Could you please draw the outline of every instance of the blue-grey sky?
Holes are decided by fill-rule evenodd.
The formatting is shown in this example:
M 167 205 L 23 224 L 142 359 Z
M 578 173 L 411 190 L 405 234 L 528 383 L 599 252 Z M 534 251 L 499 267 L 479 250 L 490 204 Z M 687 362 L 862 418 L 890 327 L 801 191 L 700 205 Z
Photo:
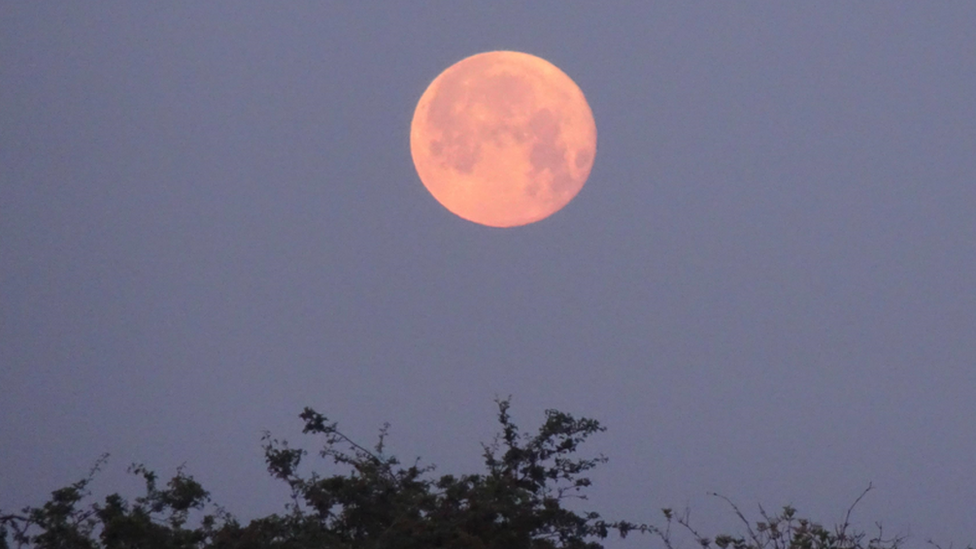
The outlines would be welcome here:
M 52 490 L 80 478 L 103 451 L 113 455 L 95 490 L 136 490 L 124 467 L 137 460 L 168 475 L 181 463 L 242 519 L 279 510 L 285 491 L 266 477 L 258 437 L 266 428 L 299 444 L 300 408 L 310 404 L 368 443 L 385 420 L 393 423 L 389 445 L 402 458 L 437 463 L 441 473 L 479 471 L 481 447 L 495 433 L 494 397 L 512 395 L 515 419 L 525 428 L 537 426 L 546 407 L 597 418 L 609 428 L 586 448 L 611 458 L 594 476 L 590 507 L 612 517 L 657 521 L 657 508 L 689 506 L 703 530 L 736 523 L 709 491 L 722 492 L 749 510 L 791 503 L 813 517 L 834 522 L 870 481 L 876 486 L 854 515 L 860 525 L 947 543 L 976 541 L 976 112 L 976 2 L 795 3 L 333 2 L 105 2 L 3 2 L 0 31 L 0 509 L 40 502 Z M 409 123 L 419 95 L 442 69 L 469 55 L 502 48 L 543 56 L 574 79 L 590 101 L 599 133 L 598 152 L 588 184 L 564 210 L 536 224 L 509 230 L 479 226 L 448 213 L 421 186 L 409 154 Z M 615 547 L 647 547 L 650 539 L 631 538 Z

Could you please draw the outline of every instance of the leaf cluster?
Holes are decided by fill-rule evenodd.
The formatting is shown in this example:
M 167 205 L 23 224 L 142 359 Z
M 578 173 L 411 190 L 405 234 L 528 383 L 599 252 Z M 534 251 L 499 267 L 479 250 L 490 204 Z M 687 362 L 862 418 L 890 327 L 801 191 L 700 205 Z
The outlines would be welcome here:
M 163 487 L 157 485 L 158 476 L 141 465 L 133 465 L 128 471 L 144 478 L 145 494 L 129 502 L 117 494 L 108 495 L 102 503 L 96 502 L 87 507 L 80 506 L 81 502 L 91 495 L 89 487 L 97 473 L 108 459 L 107 454 L 100 457 L 88 476 L 69 486 L 54 491 L 50 500 L 40 507 L 24 507 L 19 514 L 0 515 L 0 549 L 9 549 L 12 541 L 14 547 L 101 549 L 118 549 L 136 547 L 151 549 L 190 549 L 206 546 L 225 514 L 218 507 L 215 514 L 207 514 L 202 517 L 198 526 L 191 528 L 186 525 L 191 510 L 202 510 L 210 501 L 208 492 L 191 476 L 185 474 L 181 466 L 176 473 Z
M 594 512 L 578 513 L 563 506 L 568 498 L 586 499 L 582 491 L 591 484 L 585 473 L 607 460 L 604 456 L 588 459 L 575 457 L 582 442 L 604 429 L 597 421 L 552 410 L 545 411 L 545 420 L 536 434 L 523 435 L 509 416 L 509 400 L 497 400 L 500 431 L 491 444 L 482 446 L 486 471 L 479 474 L 433 476 L 434 466 L 404 465 L 394 456 L 383 453 L 388 424 L 381 429 L 378 443 L 372 449 L 360 445 L 340 431 L 337 424 L 309 407 L 300 414 L 306 434 L 323 437 L 324 444 L 318 454 L 348 471 L 327 476 L 301 473 L 308 452 L 265 434 L 262 441 L 268 473 L 287 484 L 291 494 L 283 512 L 242 523 L 211 503 L 208 492 L 180 467 L 174 477 L 161 487 L 157 475 L 142 465 L 134 465 L 129 471 L 143 478 L 146 493 L 130 502 L 115 493 L 85 508 L 79 505 L 89 495 L 88 486 L 104 457 L 86 479 L 53 493 L 50 501 L 38 508 L 25 508 L 22 514 L 0 515 L 0 549 L 33 547 L 190 549 L 325 548 L 350 549 L 403 549 L 435 547 L 465 549 L 600 549 L 598 541 L 616 529 L 622 537 L 634 529 L 647 531 L 648 527 L 621 521 L 607 522 Z M 190 512 L 203 513 L 197 524 L 190 526 Z
M 661 509 L 666 523 L 664 527 L 651 529 L 662 541 L 666 549 L 675 549 L 672 527 L 676 525 L 688 533 L 702 549 L 710 549 L 714 546 L 720 549 L 901 549 L 908 536 L 901 535 L 886 537 L 881 523 L 876 523 L 877 534 L 870 536 L 867 532 L 854 528 L 851 519 L 853 511 L 874 486 L 870 485 L 858 496 L 847 510 L 843 521 L 830 528 L 809 519 L 798 516 L 796 508 L 786 504 L 779 513 L 769 513 L 760 504 L 759 509 L 760 520 L 751 522 L 734 502 L 725 496 L 715 493 L 709 494 L 725 501 L 744 527 L 745 533 L 736 535 L 723 534 L 710 538 L 700 533 L 691 523 L 689 509 L 680 514 L 669 508 Z M 930 541 L 935 549 L 943 549 Z
M 419 459 L 406 466 L 384 450 L 389 424 L 380 429 L 378 442 L 370 449 L 355 442 L 325 416 L 308 407 L 300 415 L 304 434 L 320 437 L 325 442 L 317 454 L 343 471 L 334 474 L 302 473 L 309 453 L 265 433 L 261 441 L 268 473 L 288 486 L 290 494 L 283 511 L 243 523 L 212 502 L 209 493 L 180 466 L 165 484 L 142 464 L 133 465 L 128 471 L 142 478 L 146 493 L 129 501 L 116 493 L 85 506 L 91 482 L 108 457 L 102 456 L 84 479 L 53 492 L 48 502 L 7 515 L 0 511 L 0 549 L 431 549 L 603 549 L 599 542 L 615 531 L 622 538 L 635 531 L 654 535 L 666 549 L 679 549 L 675 529 L 690 537 L 703 549 L 868 549 L 900 549 L 905 537 L 885 537 L 879 523 L 877 536 L 853 529 L 850 516 L 871 485 L 850 506 L 843 522 L 831 528 L 799 516 L 791 505 L 772 515 L 759 506 L 760 520 L 750 521 L 730 499 L 712 493 L 727 502 L 744 527 L 744 533 L 705 537 L 692 525 L 688 509 L 681 514 L 663 508 L 663 526 L 604 520 L 597 512 L 577 512 L 566 507 L 570 499 L 586 500 L 587 472 L 608 460 L 603 456 L 580 458 L 580 447 L 589 437 L 605 430 L 597 421 L 547 409 L 544 422 L 535 433 L 523 434 L 509 416 L 510 400 L 496 400 L 500 430 L 491 443 L 482 445 L 485 471 L 474 474 L 435 476 L 433 465 L 421 465 Z

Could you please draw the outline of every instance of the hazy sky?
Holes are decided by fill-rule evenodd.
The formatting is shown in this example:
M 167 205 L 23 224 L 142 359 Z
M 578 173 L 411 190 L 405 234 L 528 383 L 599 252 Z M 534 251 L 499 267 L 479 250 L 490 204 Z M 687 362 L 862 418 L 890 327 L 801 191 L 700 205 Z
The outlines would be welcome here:
M 834 522 L 870 481 L 876 486 L 853 517 L 865 529 L 882 519 L 890 532 L 960 544 L 976 541 L 976 30 L 976 2 L 880 2 L 876 3 L 234 2 L 3 2 L 0 34 L 0 509 L 41 502 L 50 491 L 80 478 L 103 451 L 113 456 L 95 491 L 138 491 L 125 466 L 142 461 L 166 476 L 181 464 L 242 519 L 280 510 L 285 491 L 266 475 L 259 440 L 262 429 L 316 448 L 299 435 L 301 407 L 311 405 L 368 444 L 384 421 L 393 423 L 389 447 L 407 461 L 418 455 L 444 473 L 481 471 L 481 446 L 495 433 L 494 397 L 512 395 L 516 422 L 534 429 L 547 407 L 598 419 L 609 428 L 583 450 L 611 458 L 594 476 L 590 507 L 610 517 L 657 521 L 659 508 L 689 506 L 702 529 L 735 524 L 723 504 L 705 493 L 719 491 L 749 510 L 791 503 L 814 518 Z M 448 213 L 422 187 L 409 156 L 409 123 L 419 95 L 440 71 L 468 55 L 503 48 L 545 57 L 574 79 L 590 101 L 600 138 L 589 183 L 565 209 L 540 223 L 508 230 L 479 226 Z M 650 539 L 630 538 L 619 547 L 648 547 Z

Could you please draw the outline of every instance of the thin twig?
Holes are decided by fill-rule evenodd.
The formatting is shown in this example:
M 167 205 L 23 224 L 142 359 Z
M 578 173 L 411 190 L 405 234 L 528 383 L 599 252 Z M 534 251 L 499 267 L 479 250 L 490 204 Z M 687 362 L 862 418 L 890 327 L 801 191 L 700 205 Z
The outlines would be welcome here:
M 763 546 L 759 539 L 751 527 L 751 525 L 735 503 L 725 496 L 711 491 L 710 495 L 723 499 L 731 506 L 736 514 L 745 525 L 750 537 L 756 545 L 757 548 Z

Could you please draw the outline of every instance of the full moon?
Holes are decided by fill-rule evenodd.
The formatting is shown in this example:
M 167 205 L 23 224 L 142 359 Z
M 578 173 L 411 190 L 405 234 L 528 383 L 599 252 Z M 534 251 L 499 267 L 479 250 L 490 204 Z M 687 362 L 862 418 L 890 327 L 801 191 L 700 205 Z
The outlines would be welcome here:
M 472 222 L 495 227 L 512 227 L 536 222 L 560 210 L 576 196 L 588 178 L 596 153 L 596 128 L 591 110 L 582 92 L 569 76 L 544 59 L 520 52 L 494 51 L 471 56 L 452 65 L 433 80 L 421 97 L 413 115 L 410 137 L 411 154 L 420 179 L 429 192 L 449 211 Z

